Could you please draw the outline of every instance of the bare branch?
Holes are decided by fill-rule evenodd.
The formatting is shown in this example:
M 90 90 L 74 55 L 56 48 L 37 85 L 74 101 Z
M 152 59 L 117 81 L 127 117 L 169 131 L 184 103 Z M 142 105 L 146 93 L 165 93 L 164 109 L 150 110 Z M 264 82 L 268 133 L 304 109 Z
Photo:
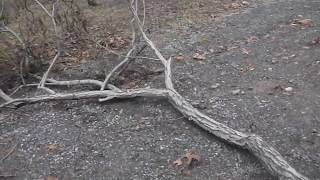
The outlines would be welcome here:
M 5 93 L 4 93 L 2 89 L 0 89 L 0 97 L 6 101 L 12 101 L 13 100 L 10 96 Z
M 42 86 L 44 87 L 39 87 L 39 89 L 41 89 L 49 93 L 50 94 L 56 94 L 56 92 L 47 87 L 46 87 Z
M 130 60 L 130 58 L 128 56 L 130 56 L 133 51 L 135 50 L 136 46 L 133 46 L 132 49 L 130 49 L 128 53 L 127 52 L 127 57 L 122 61 L 114 68 L 112 70 L 106 77 L 102 85 L 100 90 L 104 90 L 106 85 L 107 85 L 111 77 L 116 71 Z
M 172 81 L 171 68 L 172 58 L 170 57 L 166 63 L 165 68 L 165 82 L 166 88 L 171 90 L 173 91 L 177 91 L 174 88 Z
M 19 103 L 33 103 L 49 101 L 56 100 L 73 100 L 78 99 L 99 98 L 103 98 L 111 96 L 111 97 L 122 98 L 146 97 L 167 97 L 168 91 L 169 90 L 155 89 L 132 89 L 134 90 L 129 90 L 125 91 L 117 92 L 111 90 L 97 91 L 88 91 L 72 93 L 60 94 L 59 93 L 50 95 L 40 96 L 28 98 L 20 98 L 14 99 L 0 105 L 0 108 L 2 108 Z
M 38 5 L 40 5 L 40 6 L 48 16 L 53 17 L 53 16 L 48 10 L 39 0 L 35 0 Z
M 136 23 L 140 31 L 140 32 L 145 40 L 149 45 L 155 52 L 156 55 L 161 61 L 164 66 L 166 65 L 166 61 L 167 61 L 156 47 L 152 41 L 148 38 L 144 31 L 140 20 L 136 12 L 132 6 L 132 3 L 130 6 L 131 11 L 133 14 L 136 21 Z
M 0 161 L 2 162 L 10 156 L 14 151 L 18 145 L 18 143 L 16 143 L 10 150 Z
M 51 62 L 48 69 L 47 70 L 44 74 L 40 82 L 38 87 L 41 88 L 43 88 L 50 72 L 53 66 L 62 53 L 62 50 L 61 33 L 58 29 L 55 18 L 56 14 L 56 6 L 59 1 L 60 0 L 57 0 L 53 3 L 52 8 L 52 12 L 50 13 L 47 8 L 43 7 L 45 6 L 37 0 L 35 0 L 40 7 L 45 11 L 50 18 L 51 18 L 54 29 L 55 34 L 57 39 L 57 53 Z M 54 93 L 49 91 L 48 91 L 50 93 Z M 46 90 L 48 90 L 47 88 Z
M 0 14 L 0 18 L 2 18 L 4 10 L 4 0 L 1 0 L 1 7 Z
M 58 52 L 55 56 L 51 63 L 50 63 L 49 67 L 45 73 L 44 74 L 39 84 L 39 88 L 44 87 L 44 85 L 47 79 L 48 75 L 52 68 L 55 63 L 59 57 L 60 56 L 60 52 Z
M 173 106 L 189 119 L 193 121 L 201 127 L 205 129 L 214 135 L 232 144 L 238 145 L 239 147 L 247 149 L 253 153 L 258 159 L 262 161 L 266 168 L 274 175 L 282 179 L 299 179 L 304 180 L 309 179 L 299 173 L 287 163 L 281 155 L 277 151 L 262 140 L 259 136 L 253 135 L 248 135 L 241 132 L 235 130 L 223 124 L 218 122 L 202 113 L 195 108 L 188 102 L 174 89 L 171 78 L 171 58 L 167 61 L 154 44 L 146 35 L 141 22 L 136 11 L 131 2 L 130 8 L 135 18 L 136 23 L 142 35 L 145 40 L 154 51 L 157 56 L 165 67 L 165 79 L 166 87 L 169 91 L 168 97 Z
M 3 28 L 3 32 L 8 32 L 12 34 L 19 42 L 22 46 L 22 47 L 25 52 L 25 57 L 24 61 L 20 61 L 19 68 L 20 68 L 19 73 L 22 83 L 25 84 L 25 81 L 23 75 L 23 66 L 24 64 L 28 66 L 29 64 L 29 56 L 27 52 L 27 48 L 25 43 L 19 35 L 13 30 L 9 27 L 7 26 L 3 26 L 5 27 L 1 27 Z

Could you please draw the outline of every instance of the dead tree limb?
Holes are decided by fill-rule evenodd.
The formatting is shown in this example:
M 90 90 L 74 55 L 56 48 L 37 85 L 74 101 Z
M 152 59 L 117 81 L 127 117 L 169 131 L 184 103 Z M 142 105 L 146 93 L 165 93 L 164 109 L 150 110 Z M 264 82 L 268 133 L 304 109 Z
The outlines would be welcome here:
M 143 23 L 141 22 L 137 13 L 137 0 L 131 0 L 130 4 L 130 8 L 135 20 L 137 26 L 144 39 L 153 50 L 165 68 L 165 83 L 166 89 L 138 89 L 118 90 L 114 89 L 110 90 L 105 90 L 89 91 L 70 93 L 58 93 L 49 95 L 26 98 L 7 99 L 7 102 L 3 103 L 0 107 L 6 107 L 12 105 L 24 103 L 33 103 L 56 100 L 70 100 L 77 99 L 96 98 L 102 101 L 106 101 L 115 98 L 151 97 L 158 97 L 167 98 L 170 103 L 184 116 L 212 134 L 228 143 L 235 145 L 241 148 L 249 150 L 254 155 L 261 161 L 269 172 L 280 179 L 307 180 L 308 178 L 299 173 L 285 161 L 281 154 L 268 144 L 262 140 L 262 138 L 253 134 L 247 134 L 233 129 L 215 120 L 204 114 L 194 107 L 183 97 L 175 90 L 172 80 L 171 62 L 172 62 L 171 58 L 166 59 L 157 48 L 153 42 L 148 38 L 143 29 Z M 79 84 L 85 81 L 78 81 Z M 52 81 L 50 83 L 56 83 L 58 82 Z M 47 79 L 43 81 L 46 83 Z M 69 82 L 64 84 L 73 83 Z
M 299 179 L 303 180 L 308 179 L 299 173 L 285 161 L 281 154 L 272 147 L 262 140 L 262 138 L 256 135 L 252 134 L 246 134 L 235 130 L 223 124 L 218 122 L 204 114 L 199 111 L 195 108 L 188 102 L 174 89 L 171 76 L 171 71 L 170 67 L 171 63 L 171 57 L 168 61 L 164 57 L 156 47 L 152 41 L 147 37 L 143 29 L 142 24 L 137 13 L 131 3 L 130 9 L 135 18 L 136 23 L 140 32 L 145 40 L 154 51 L 156 55 L 161 61 L 165 68 L 165 81 L 166 87 L 169 91 L 169 100 L 173 105 L 177 109 L 190 120 L 191 120 L 214 135 L 224 140 L 229 143 L 239 146 L 250 151 L 263 163 L 270 173 L 274 175 L 280 179 Z
M 56 100 L 75 100 L 79 99 L 98 98 L 112 97 L 117 98 L 124 98 L 145 97 L 167 97 L 169 92 L 168 90 L 164 89 L 148 89 L 144 88 L 146 89 L 130 89 L 125 91 L 117 92 L 112 90 L 96 91 L 87 91 L 71 93 L 58 93 L 50 95 L 39 96 L 27 98 L 19 98 L 13 99 L 4 103 L 0 105 L 0 108 L 22 103 L 26 104 L 42 102 Z
M 3 92 L 1 88 L 0 90 L 0 97 L 6 101 L 10 101 L 13 100 L 10 96 Z
M 59 0 L 56 0 L 53 4 L 51 14 L 49 11 L 39 0 L 35 0 L 35 1 L 43 10 L 51 19 L 53 26 L 56 38 L 57 38 L 57 52 L 55 56 L 51 62 L 47 70 L 44 74 L 39 84 L 38 88 L 39 88 L 43 89 L 52 94 L 55 92 L 49 90 L 49 89 L 44 87 L 45 85 L 46 79 L 47 79 L 50 72 L 58 58 L 62 55 L 62 44 L 61 40 L 62 36 L 60 30 L 58 30 L 58 29 L 55 18 L 56 14 L 56 5 L 58 4 Z
M 125 64 L 132 58 L 128 57 L 130 56 L 132 52 L 136 49 L 136 48 L 135 44 L 128 52 L 126 56 L 117 66 L 113 68 L 109 74 L 108 73 L 101 87 L 101 90 L 104 90 L 106 85 L 107 85 L 112 75 Z

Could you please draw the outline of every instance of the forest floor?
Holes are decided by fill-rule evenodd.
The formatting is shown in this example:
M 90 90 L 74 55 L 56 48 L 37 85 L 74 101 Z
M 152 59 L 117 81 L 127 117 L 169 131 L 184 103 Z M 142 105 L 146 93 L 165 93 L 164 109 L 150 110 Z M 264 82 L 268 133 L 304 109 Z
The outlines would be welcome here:
M 173 66 L 173 78 L 176 89 L 196 107 L 216 120 L 242 132 L 257 134 L 277 149 L 294 168 L 311 179 L 320 179 L 320 20 L 320 1 L 310 0 L 255 0 L 242 2 L 218 0 L 202 0 L 198 1 L 176 0 L 161 1 L 152 0 L 147 2 L 147 20 L 145 26 L 149 35 L 164 55 L 176 57 Z M 142 98 L 124 100 L 115 100 L 105 103 L 98 103 L 96 99 L 52 102 L 27 105 L 14 110 L 0 109 L 0 158 L 10 155 L 0 163 L 0 179 L 60 179 L 165 180 L 170 179 L 217 180 L 265 180 L 274 179 L 253 155 L 246 151 L 230 145 L 208 133 L 183 117 L 169 103 L 162 99 Z M 89 35 L 95 36 L 95 31 L 107 21 L 113 31 L 124 37 L 130 37 L 127 24 L 129 15 L 126 0 L 105 0 L 95 7 L 87 7 L 86 14 L 91 20 L 89 26 Z M 98 57 L 82 59 L 77 63 L 58 63 L 55 70 L 50 76 L 58 79 L 70 79 L 93 78 L 103 80 L 104 74 L 112 69 L 121 60 L 115 56 L 106 54 Z M 138 59 L 115 83 L 122 88 L 151 87 L 163 87 L 163 74 L 159 73 L 160 63 Z M 188 152 L 193 152 L 201 157 L 200 162 L 191 167 L 177 167 L 173 162 Z M 35 94 L 35 90 L 25 88 L 17 93 L 16 96 L 26 96 Z M 140 55 L 153 57 L 151 49 L 147 49 Z M 204 54 L 204 60 L 193 59 L 195 53 Z M 5 86 L 2 82 L 1 87 L 9 93 L 14 87 Z M 125 54 L 128 47 L 118 51 Z

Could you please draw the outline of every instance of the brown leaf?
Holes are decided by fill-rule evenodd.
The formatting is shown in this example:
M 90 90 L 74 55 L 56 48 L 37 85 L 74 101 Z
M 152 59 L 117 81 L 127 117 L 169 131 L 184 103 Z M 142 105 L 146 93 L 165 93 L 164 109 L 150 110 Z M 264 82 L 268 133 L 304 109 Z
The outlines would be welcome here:
M 241 8 L 241 4 L 237 3 L 232 3 L 230 6 L 230 8 L 234 9 L 238 9 Z
M 191 166 L 194 161 L 195 161 L 199 162 L 200 160 L 200 156 L 196 154 L 188 152 L 188 154 L 187 152 L 185 156 L 187 159 L 187 165 L 190 166 Z
M 181 166 L 183 163 L 181 159 L 182 158 L 180 158 L 176 160 L 172 163 L 177 166 Z
M 186 59 L 184 56 L 180 55 L 178 56 L 177 56 L 174 58 L 178 61 L 182 61 Z
M 59 180 L 58 177 L 52 176 L 48 176 L 44 179 L 47 180 Z
M 201 53 L 195 53 L 193 56 L 194 59 L 199 60 L 205 60 L 206 58 L 204 53 L 200 54 Z
M 55 151 L 59 149 L 59 145 L 57 144 L 49 144 L 48 146 L 47 144 L 47 149 L 50 153 L 51 152 Z
M 300 25 L 298 26 L 308 27 L 312 26 L 312 20 L 310 19 L 295 19 L 291 25 L 296 26 L 297 26 Z
M 251 51 L 246 48 L 242 48 L 241 50 L 242 54 L 248 55 L 250 52 Z
M 259 39 L 259 38 L 255 36 L 252 36 L 248 38 L 247 41 L 249 43 L 256 43 Z
M 308 44 L 311 46 L 320 45 L 320 37 L 319 37 L 315 38 L 315 39 L 311 41 L 312 42 Z

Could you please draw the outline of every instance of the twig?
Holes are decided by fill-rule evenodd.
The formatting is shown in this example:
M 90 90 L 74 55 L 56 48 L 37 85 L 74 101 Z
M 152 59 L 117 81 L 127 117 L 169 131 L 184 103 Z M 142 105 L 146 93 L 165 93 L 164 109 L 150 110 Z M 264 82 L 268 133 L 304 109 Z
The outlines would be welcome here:
M 24 62 L 22 61 L 20 61 L 19 68 L 20 68 L 19 73 L 22 83 L 25 84 L 25 81 L 23 75 L 23 66 L 24 64 L 28 66 L 29 64 L 29 55 L 27 51 L 27 48 L 25 43 L 19 35 L 13 30 L 7 26 L 5 26 L 3 27 L 4 31 L 9 32 L 17 39 L 22 46 L 22 47 L 25 52 L 25 58 Z
M 48 101 L 57 100 L 73 100 L 78 99 L 99 98 L 103 98 L 111 96 L 111 97 L 120 98 L 124 98 L 145 97 L 167 97 L 169 92 L 168 90 L 162 89 L 151 89 L 143 88 L 141 89 L 134 89 L 125 91 L 117 92 L 112 90 L 96 91 L 87 91 L 71 93 L 62 94 L 56 93 L 57 94 L 39 96 L 28 98 L 17 98 L 10 101 L 4 103 L 0 105 L 0 108 L 2 108 L 19 103 L 35 103 Z
M 4 10 L 4 0 L 1 0 L 1 7 L 0 14 L 0 18 L 2 18 Z
M 74 80 L 57 80 L 50 78 L 48 78 L 46 83 L 44 84 L 47 86 L 65 86 L 84 85 L 94 85 L 99 87 L 100 89 L 103 83 L 102 81 L 92 79 Z M 25 87 L 29 87 L 38 86 L 38 84 L 24 84 L 26 85 L 21 85 L 18 87 L 12 92 L 11 92 L 9 96 L 12 99 L 10 96 L 14 95 L 14 94 L 22 88 Z M 112 90 L 116 92 L 120 92 L 123 90 L 121 90 L 117 87 L 111 84 L 107 84 L 108 89 Z M 41 77 L 34 74 L 29 74 L 33 77 L 41 80 Z M 7 101 L 9 101 L 8 99 Z
M 41 2 L 37 0 L 35 0 L 38 5 L 40 5 L 40 6 L 48 16 L 52 17 L 53 16 Z
M 62 53 L 62 48 L 61 35 L 57 27 L 56 20 L 55 21 L 56 11 L 56 5 L 59 1 L 60 0 L 56 0 L 54 4 L 53 2 L 51 14 L 48 10 L 40 1 L 36 0 L 35 0 L 36 2 L 45 12 L 51 19 L 54 29 L 55 34 L 57 39 L 57 52 L 55 56 L 51 62 L 47 70 L 44 74 L 39 84 L 38 88 L 41 88 L 46 90 L 50 93 L 54 93 L 48 89 L 44 88 L 45 83 L 47 78 L 48 78 L 48 74 L 49 74 L 53 66 Z
M 130 60 L 130 59 L 131 58 L 127 57 L 123 60 L 114 68 L 112 70 L 106 77 L 102 85 L 100 90 L 104 90 L 106 85 L 107 85 L 112 75 L 120 68 Z M 136 46 L 134 46 L 128 51 L 127 56 L 130 56 L 133 51 L 135 50 Z
M 104 90 L 106 85 L 107 85 L 112 75 L 120 68 L 130 60 L 129 56 L 130 56 L 132 52 L 136 49 L 135 40 L 136 40 L 136 36 L 135 29 L 133 24 L 134 22 L 134 17 L 131 21 L 132 37 L 132 42 L 131 40 L 132 47 L 128 52 L 125 58 L 114 68 L 112 70 L 109 74 L 107 74 L 102 86 L 100 90 Z M 136 4 L 136 12 L 137 10 L 137 2 Z
M 0 173 L 0 177 L 3 178 L 9 178 L 16 177 L 16 175 L 12 175 L 8 174 L 9 175 L 1 174 Z
M 13 100 L 10 96 L 3 92 L 1 88 L 0 91 L 0 97 L 4 99 L 5 101 L 9 101 Z
M 6 159 L 13 153 L 16 148 L 18 144 L 17 142 L 10 150 L 0 161 L 2 162 Z
M 97 46 L 106 50 L 110 53 L 115 54 L 113 55 L 119 56 L 125 58 L 140 59 L 147 59 L 156 61 L 156 62 L 160 60 L 161 59 L 149 57 L 143 56 L 129 56 L 118 53 L 117 52 L 106 47 L 101 45 L 98 41 L 96 44 L 96 46 Z M 146 46 L 142 46 L 141 50 L 139 51 L 138 51 L 137 55 L 138 54 L 142 53 L 140 51 L 142 51 L 145 47 Z
M 101 88 L 101 87 L 103 84 L 103 82 L 98 80 L 91 79 L 75 80 L 57 80 L 50 78 L 48 78 L 47 81 L 46 85 L 70 86 L 77 85 L 87 85 L 92 84 L 90 85 L 95 85 Z M 113 90 L 118 92 L 122 91 L 119 88 L 111 84 L 107 84 L 107 87 L 111 90 Z M 34 78 L 41 79 L 41 77 L 37 76 L 38 75 L 31 74 Z

